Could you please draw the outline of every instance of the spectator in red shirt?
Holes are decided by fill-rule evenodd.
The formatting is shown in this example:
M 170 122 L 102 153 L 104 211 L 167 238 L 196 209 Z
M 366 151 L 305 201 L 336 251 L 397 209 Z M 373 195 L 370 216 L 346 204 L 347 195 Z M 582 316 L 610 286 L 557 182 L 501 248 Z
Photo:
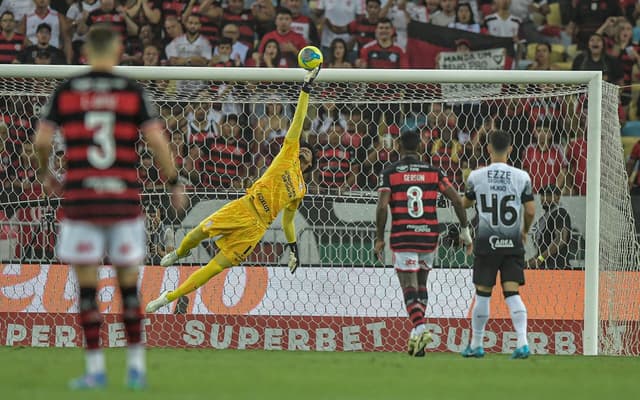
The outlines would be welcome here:
M 350 47 L 355 44 L 354 51 L 359 51 L 367 44 L 375 40 L 376 39 L 375 34 L 378 22 L 380 19 L 381 4 L 380 0 L 366 0 L 366 16 L 357 19 L 351 22 L 348 26 L 348 32 L 352 35 L 349 43 Z
M 637 173 L 638 169 L 638 163 L 640 160 L 640 140 L 635 143 L 632 149 L 626 164 L 626 167 L 629 179 L 628 183 L 630 191 L 632 208 L 636 228 L 636 232 L 640 230 L 640 174 Z
M 385 18 L 378 21 L 375 33 L 376 40 L 369 43 L 360 50 L 360 56 L 356 63 L 356 67 L 363 68 L 386 69 L 392 69 L 409 68 L 408 58 L 405 52 L 398 46 L 393 43 L 393 27 L 391 21 Z
M 586 126 L 586 114 L 582 113 L 580 117 L 580 124 L 577 130 L 575 138 L 568 143 L 566 150 L 566 157 L 569 165 L 566 181 L 565 194 L 574 195 L 586 196 L 586 180 L 587 158 L 587 143 L 584 137 Z
M 255 45 L 257 22 L 256 16 L 259 14 L 258 9 L 262 4 L 254 3 L 251 9 L 245 9 L 243 0 L 228 0 L 227 6 L 223 8 L 223 14 L 221 24 L 222 27 L 231 23 L 235 24 L 239 29 L 238 37 L 237 40 L 246 45 L 249 49 L 253 49 Z
M 297 64 L 297 55 L 300 49 L 306 46 L 307 43 L 303 36 L 291 30 L 292 18 L 292 14 L 290 10 L 284 8 L 280 8 L 277 10 L 275 23 L 276 25 L 276 29 L 264 35 L 259 47 L 259 52 L 263 54 L 266 43 L 270 40 L 275 40 L 279 43 L 282 56 L 287 62 L 287 67 L 295 67 Z
M 601 0 L 597 1 L 591 0 L 576 0 L 572 2 L 571 19 L 579 28 L 577 36 L 577 42 L 580 47 L 587 43 L 591 35 L 597 30 L 599 26 L 605 22 L 608 17 L 622 15 L 620 5 L 618 0 Z
M 205 187 L 224 188 L 236 188 L 239 181 L 242 188 L 242 183 L 247 176 L 249 168 L 248 165 L 251 161 L 251 156 L 246 143 L 241 136 L 241 128 L 239 124 L 237 115 L 229 114 L 221 121 L 220 132 L 220 136 L 207 140 L 205 146 L 201 149 L 204 154 L 202 158 L 196 161 L 196 167 L 201 173 L 201 181 Z
M 318 162 L 317 177 L 316 181 L 320 187 L 347 190 L 355 188 L 356 178 L 360 171 L 360 164 L 356 162 L 355 155 L 355 150 L 351 147 L 342 145 L 342 136 L 344 132 L 344 128 L 338 124 L 334 124 L 328 135 L 327 144 L 321 147 L 318 151 Z
M 363 169 L 361 177 L 363 189 L 374 190 L 379 186 L 379 176 L 386 165 L 399 159 L 399 153 L 394 149 L 393 140 L 386 138 L 382 139 L 378 136 L 375 136 L 373 140 L 373 146 L 369 151 L 366 158 L 362 164 Z
M 632 149 L 626 164 L 626 167 L 629 178 L 630 191 L 632 196 L 640 196 L 640 174 L 637 173 L 638 169 L 638 164 L 640 160 L 640 140 L 636 142 Z
M 0 18 L 0 64 L 6 64 L 13 63 L 16 59 L 18 54 L 24 47 L 25 36 L 19 33 L 15 30 L 16 24 L 13 13 L 9 11 L 5 11 Z
M 597 33 L 602 34 L 604 38 L 606 53 L 608 55 L 618 62 L 622 73 L 621 104 L 625 110 L 625 115 L 628 115 L 629 105 L 632 99 L 632 94 L 631 87 L 634 82 L 633 71 L 635 66 L 640 63 L 640 46 L 633 42 L 633 28 L 630 22 L 624 17 L 609 17 L 603 25 L 598 29 Z
M 527 146 L 523 153 L 523 169 L 529 173 L 532 181 L 533 191 L 537 193 L 541 189 L 546 186 L 553 184 L 562 190 L 564 189 L 566 173 L 568 164 L 563 150 L 558 146 L 552 143 L 553 132 L 551 124 L 547 122 L 541 122 L 535 127 L 534 134 L 537 143 Z
M 19 168 L 20 162 L 19 155 L 16 151 L 15 145 L 11 140 L 9 134 L 9 128 L 4 122 L 0 122 L 0 203 L 5 204 L 12 203 L 16 204 L 18 201 L 19 189 L 15 190 L 12 186 Z M 6 215 L 10 215 L 14 211 L 0 209 L 0 212 L 4 212 Z
M 302 0 L 282 0 L 281 5 L 292 12 L 292 20 L 291 29 L 297 33 L 301 34 L 308 43 L 316 45 L 320 43 L 317 29 L 315 24 L 312 19 L 302 13 Z
M 30 200 L 37 199 L 42 193 L 40 184 L 37 179 L 36 174 L 38 167 L 38 161 L 31 138 L 30 138 L 23 142 L 19 159 L 19 165 L 17 169 L 16 178 L 14 182 L 14 187 L 21 196 L 21 200 Z

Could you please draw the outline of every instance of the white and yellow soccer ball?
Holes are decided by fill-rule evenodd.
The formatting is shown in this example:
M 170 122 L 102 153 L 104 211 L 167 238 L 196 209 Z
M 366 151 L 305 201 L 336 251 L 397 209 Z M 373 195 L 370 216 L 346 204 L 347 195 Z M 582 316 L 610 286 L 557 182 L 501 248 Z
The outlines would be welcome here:
M 313 46 L 307 46 L 299 51 L 298 56 L 298 65 L 302 68 L 308 70 L 312 70 L 322 64 L 323 60 L 323 55 L 321 51 L 317 47 Z

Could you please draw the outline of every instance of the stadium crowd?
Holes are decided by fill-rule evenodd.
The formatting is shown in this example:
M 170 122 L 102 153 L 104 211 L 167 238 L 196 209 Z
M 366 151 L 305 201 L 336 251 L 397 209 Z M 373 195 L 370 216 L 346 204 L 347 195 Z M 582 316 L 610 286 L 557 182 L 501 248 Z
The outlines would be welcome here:
M 511 38 L 517 55 L 512 68 L 540 70 L 566 69 L 603 71 L 606 80 L 621 86 L 620 122 L 640 119 L 640 113 L 636 111 L 637 95 L 631 86 L 640 78 L 640 4 L 629 0 L 429 0 L 225 0 L 2 0 L 0 4 L 0 63 L 33 64 L 83 64 L 82 43 L 91 25 L 108 22 L 121 33 L 125 44 L 121 64 L 145 66 L 296 67 L 296 53 L 308 43 L 322 48 L 326 68 L 412 68 L 406 49 L 410 20 L 466 32 Z M 374 189 L 383 165 L 398 158 L 392 139 L 405 129 L 417 129 L 422 133 L 425 159 L 442 168 L 461 191 L 469 171 L 488 162 L 485 146 L 487 132 L 496 127 L 513 132 L 515 148 L 511 163 L 530 172 L 536 192 L 554 183 L 564 195 L 584 195 L 586 162 L 585 115 L 579 102 L 572 104 L 564 98 L 549 96 L 453 106 L 445 103 L 358 106 L 325 102 L 310 116 L 311 124 L 305 127 L 317 151 L 319 169 L 310 188 L 310 193 Z M 288 128 L 291 109 L 275 100 L 257 109 L 252 105 L 211 103 L 206 96 L 211 91 L 223 91 L 225 87 L 192 88 L 169 82 L 156 82 L 151 91 L 185 91 L 189 102 L 160 107 L 182 177 L 197 189 L 244 189 L 268 166 Z M 2 97 L 0 111 L 0 178 L 3 191 L 1 204 L 39 198 L 31 139 L 36 105 Z M 147 191 L 162 190 L 162 179 L 149 154 L 141 147 L 140 177 Z M 461 39 L 451 51 L 466 52 L 474 50 L 472 41 Z M 53 166 L 64 174 L 64 156 L 61 148 Z

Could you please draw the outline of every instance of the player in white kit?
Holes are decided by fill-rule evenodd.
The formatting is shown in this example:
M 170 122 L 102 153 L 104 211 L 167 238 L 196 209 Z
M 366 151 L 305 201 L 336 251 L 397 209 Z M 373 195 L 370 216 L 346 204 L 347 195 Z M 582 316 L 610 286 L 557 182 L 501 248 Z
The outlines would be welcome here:
M 524 272 L 524 244 L 535 215 L 535 206 L 530 176 L 524 171 L 506 164 L 512 149 L 512 137 L 509 133 L 497 130 L 490 133 L 488 148 L 491 159 L 491 165 L 471 172 L 469 176 L 463 201 L 465 208 L 475 205 L 478 217 L 478 223 L 474 244 L 473 282 L 476 289 L 476 300 L 472 312 L 472 341 L 461 353 L 463 357 L 473 357 L 480 358 L 484 356 L 483 342 L 485 327 L 489 317 L 489 308 L 491 292 L 496 283 L 497 272 L 500 272 L 503 294 L 507 303 L 517 336 L 517 346 L 511 357 L 515 359 L 527 359 L 530 353 L 527 338 L 527 311 L 518 291 L 520 286 L 525 283 Z

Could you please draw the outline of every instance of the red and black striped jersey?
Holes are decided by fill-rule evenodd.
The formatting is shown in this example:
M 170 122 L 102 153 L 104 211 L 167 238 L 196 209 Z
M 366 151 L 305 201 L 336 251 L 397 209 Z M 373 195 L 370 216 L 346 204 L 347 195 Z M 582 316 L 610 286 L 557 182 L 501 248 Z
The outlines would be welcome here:
M 121 14 L 114 10 L 108 12 L 99 8 L 89 13 L 86 21 L 86 25 L 89 26 L 100 23 L 107 23 L 111 25 L 119 34 L 120 32 L 121 37 L 126 38 L 127 34 L 127 30 L 126 26 L 125 17 Z
M 443 172 L 437 168 L 412 157 L 405 157 L 386 168 L 381 172 L 379 191 L 389 191 L 391 195 L 389 204 L 392 216 L 391 223 L 390 246 L 392 250 L 399 252 L 433 252 L 438 245 L 439 229 L 436 208 L 437 199 L 440 192 L 444 192 L 452 184 Z
M 136 24 L 140 27 L 147 24 L 154 25 L 147 17 L 144 11 L 141 6 L 137 15 L 133 19 Z M 146 0 L 148 5 L 151 10 L 160 10 L 162 13 L 162 0 Z
M 25 36 L 19 33 L 15 32 L 9 40 L 2 31 L 0 31 L 0 64 L 7 64 L 11 63 L 16 59 L 18 54 L 24 47 Z
M 238 40 L 248 46 L 250 50 L 254 48 L 256 25 L 256 21 L 250 9 L 243 10 L 240 14 L 235 14 L 225 9 L 223 13 L 221 27 L 224 28 L 224 26 L 230 23 L 236 24 L 238 26 L 240 35 Z
M 219 137 L 207 142 L 207 148 L 203 150 L 204 156 L 196 162 L 196 167 L 201 173 L 201 181 L 204 186 L 222 188 L 230 188 L 234 179 L 243 178 L 247 175 L 247 162 L 250 162 L 251 157 L 247 146 L 241 142 Z
M 191 8 L 191 13 L 198 16 L 201 24 L 200 33 L 211 43 L 212 47 L 216 46 L 220 37 L 220 28 L 218 19 L 213 19 L 204 14 L 200 12 L 200 5 L 196 4 Z
M 404 69 L 409 68 L 409 64 L 408 57 L 402 48 L 394 44 L 387 47 L 383 47 L 376 41 L 372 41 L 360 49 L 360 58 L 366 62 L 367 68 L 374 69 Z
M 141 86 L 130 79 L 106 72 L 90 72 L 70 79 L 59 86 L 43 110 L 40 123 L 47 123 L 59 126 L 66 145 L 67 167 L 62 205 L 63 212 L 67 218 L 98 223 L 109 223 L 137 217 L 141 214 L 140 197 L 140 186 L 137 170 L 139 159 L 136 146 L 140 136 L 139 129 L 152 123 L 159 124 L 155 111 L 146 97 Z
M 357 49 L 361 49 L 367 44 L 375 40 L 375 33 L 377 22 L 375 23 L 369 22 L 368 18 L 360 18 L 351 22 L 348 26 L 348 30 L 350 34 L 354 37 L 357 44 L 358 44 Z
M 340 146 L 335 146 L 327 145 L 318 150 L 318 169 L 320 173 L 320 184 L 325 187 L 341 187 L 344 183 L 351 169 L 351 165 L 355 160 L 355 153 L 353 149 Z
M 179 0 L 164 0 L 161 4 L 161 8 L 162 12 L 163 20 L 168 16 L 175 16 L 180 20 L 184 9 L 187 3 L 183 1 Z

